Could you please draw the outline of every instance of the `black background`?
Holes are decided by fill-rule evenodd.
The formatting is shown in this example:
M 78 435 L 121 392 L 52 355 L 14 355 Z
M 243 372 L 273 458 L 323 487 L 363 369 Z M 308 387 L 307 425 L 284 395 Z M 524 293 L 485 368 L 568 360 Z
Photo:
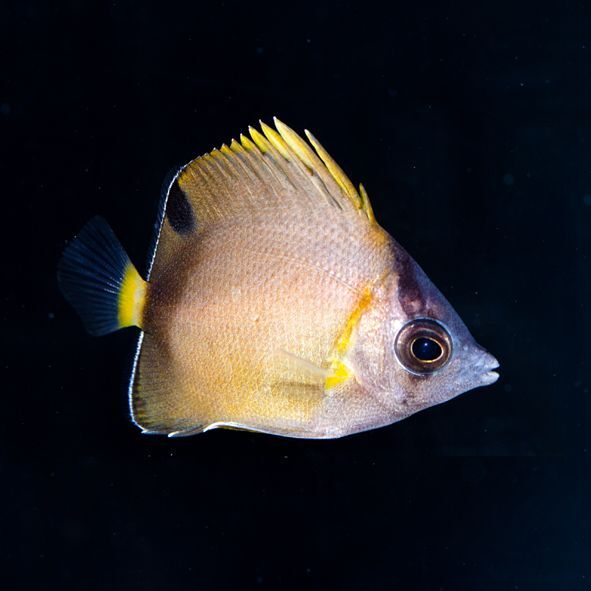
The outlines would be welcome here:
M 1 501 L 3 520 L 0 552 L 4 582 L 17 575 L 20 588 L 195 589 L 575 589 L 591 588 L 590 540 L 589 265 L 591 206 L 591 7 L 584 2 L 449 2 L 376 4 L 319 1 L 311 3 L 196 2 L 186 4 L 135 2 L 23 2 L 3 5 L 0 29 L 2 48 L 0 122 L 3 219 Z M 310 127 L 350 176 L 366 185 L 380 223 L 404 245 L 453 304 L 475 335 L 502 362 L 500 381 L 387 428 L 331 442 L 300 441 L 222 430 L 183 440 L 144 436 L 128 421 L 125 389 L 136 335 L 133 330 L 93 340 L 56 290 L 55 265 L 66 242 L 94 213 L 106 216 L 141 270 L 146 257 L 162 182 L 168 171 L 275 114 L 299 131 Z

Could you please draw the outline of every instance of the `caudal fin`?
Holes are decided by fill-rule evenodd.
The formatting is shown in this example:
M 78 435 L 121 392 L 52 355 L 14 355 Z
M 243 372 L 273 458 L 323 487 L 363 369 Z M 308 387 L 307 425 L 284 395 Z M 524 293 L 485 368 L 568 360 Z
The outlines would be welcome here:
M 77 236 L 66 248 L 58 265 L 58 282 L 64 296 L 77 311 L 89 333 L 98 336 L 106 334 L 128 326 L 136 326 L 142 328 L 147 283 L 142 279 L 107 222 L 102 217 L 95 217 L 86 224 Z

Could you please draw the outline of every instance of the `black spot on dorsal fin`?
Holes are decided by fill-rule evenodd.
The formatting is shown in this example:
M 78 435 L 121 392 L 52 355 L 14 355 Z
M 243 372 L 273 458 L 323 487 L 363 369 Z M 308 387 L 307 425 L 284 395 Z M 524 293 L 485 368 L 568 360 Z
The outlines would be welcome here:
M 180 234 L 187 234 L 192 232 L 196 228 L 196 223 L 194 214 L 190 204 L 185 194 L 180 187 L 177 179 L 171 185 L 169 190 L 166 208 L 166 215 L 171 226 L 174 231 Z

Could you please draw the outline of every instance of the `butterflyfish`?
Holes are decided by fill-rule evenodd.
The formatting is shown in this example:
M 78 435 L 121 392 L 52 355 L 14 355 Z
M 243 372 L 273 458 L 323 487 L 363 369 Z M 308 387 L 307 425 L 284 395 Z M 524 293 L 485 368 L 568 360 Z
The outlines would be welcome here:
M 100 217 L 92 219 L 66 248 L 58 268 L 59 285 L 91 334 L 100 336 L 132 325 L 140 331 L 129 388 L 130 418 L 145 433 L 185 436 L 223 427 L 300 438 L 335 438 L 388 425 L 472 389 L 497 381 L 497 360 L 477 344 L 456 312 L 407 252 L 377 223 L 365 187 L 356 187 L 316 138 L 306 130 L 306 140 L 275 118 L 275 129 L 261 122 L 260 127 L 188 163 L 173 176 L 163 196 L 156 238 L 145 279 L 139 274 L 108 224 Z

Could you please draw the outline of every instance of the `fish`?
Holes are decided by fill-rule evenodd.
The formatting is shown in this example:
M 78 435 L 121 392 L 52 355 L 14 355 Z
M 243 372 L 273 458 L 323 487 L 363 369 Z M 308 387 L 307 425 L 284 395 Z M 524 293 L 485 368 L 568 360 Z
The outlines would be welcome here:
M 144 280 L 108 224 L 102 217 L 94 217 L 67 246 L 58 265 L 58 285 L 92 335 L 103 335 L 129 326 L 140 329 L 128 392 L 131 419 L 144 433 L 180 437 L 222 428 L 309 439 L 332 439 L 389 425 L 475 388 L 496 382 L 498 361 L 475 341 L 463 321 L 410 255 L 377 222 L 364 185 L 355 186 L 311 132 L 305 130 L 305 139 L 275 117 L 274 128 L 265 123 L 179 168 L 165 188 Z

